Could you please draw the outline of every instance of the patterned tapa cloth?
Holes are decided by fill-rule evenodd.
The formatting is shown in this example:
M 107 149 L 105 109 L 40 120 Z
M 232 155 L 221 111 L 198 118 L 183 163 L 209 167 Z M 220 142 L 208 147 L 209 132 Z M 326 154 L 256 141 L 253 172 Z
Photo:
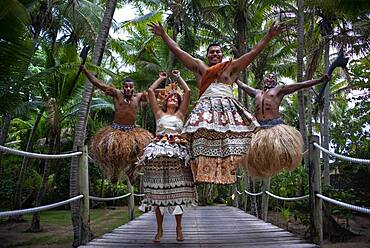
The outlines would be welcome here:
M 259 121 L 260 127 L 263 129 L 267 129 L 275 126 L 280 124 L 284 124 L 284 121 L 279 117 L 274 119 L 268 120 Z
M 194 202 L 195 196 L 194 184 L 191 170 L 188 164 L 190 157 L 189 149 L 178 136 L 182 132 L 183 123 L 181 119 L 173 115 L 166 115 L 157 120 L 157 130 L 156 132 L 157 138 L 145 148 L 144 153 L 138 163 L 140 167 L 143 166 L 144 176 L 143 180 L 144 188 L 144 198 L 143 203 L 148 205 L 159 206 L 173 206 L 185 204 L 186 205 Z
M 236 183 L 236 171 L 241 156 L 247 152 L 253 132 L 260 126 L 255 118 L 237 101 L 233 95 L 231 85 L 220 83 L 216 81 L 209 86 L 199 99 L 184 127 L 183 134 L 186 134 L 190 140 L 191 146 L 191 165 L 195 182 L 202 182 L 228 184 Z
M 130 125 L 126 124 L 118 124 L 113 122 L 112 124 L 112 128 L 121 130 L 122 131 L 127 131 L 125 132 L 133 130 L 135 128 L 135 124 Z

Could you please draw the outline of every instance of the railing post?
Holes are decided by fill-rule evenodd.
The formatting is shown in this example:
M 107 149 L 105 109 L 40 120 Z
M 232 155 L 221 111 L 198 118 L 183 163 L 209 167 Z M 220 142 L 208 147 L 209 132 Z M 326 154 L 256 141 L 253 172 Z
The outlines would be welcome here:
M 90 228 L 89 201 L 89 185 L 88 162 L 88 149 L 86 144 L 82 150 L 82 154 L 79 159 L 79 178 L 80 194 L 85 196 L 81 199 L 80 206 L 80 242 L 82 244 L 86 244 L 91 238 Z
M 140 173 L 139 176 L 139 181 L 140 179 L 139 184 L 139 188 L 140 188 L 139 190 L 140 194 L 144 194 L 144 185 L 143 178 L 144 174 L 142 173 Z
M 250 186 L 249 177 L 247 173 L 245 171 L 244 176 L 244 183 L 243 195 L 245 196 L 244 207 L 244 211 L 247 212 L 248 206 L 248 197 L 249 197 L 244 191 L 245 190 L 249 191 Z
M 234 195 L 234 199 L 232 199 L 233 203 L 232 201 L 232 206 L 236 207 L 237 209 L 238 207 L 238 202 L 239 196 L 237 192 L 238 179 L 237 177 L 237 181 L 232 185 L 232 194 Z
M 264 219 L 262 220 L 267 221 L 268 209 L 269 199 L 269 195 L 268 195 L 265 193 L 262 194 L 261 213 L 261 219 Z M 263 183 L 262 192 L 269 191 L 270 187 L 270 181 L 271 181 L 270 177 L 268 178 L 263 179 Z
M 133 220 L 135 218 L 134 213 L 134 206 L 135 208 L 134 199 L 134 192 L 133 187 L 128 177 L 127 180 L 127 184 L 128 192 L 131 193 L 128 200 L 128 214 L 129 220 Z
M 322 215 L 322 201 L 320 198 L 316 197 L 316 193 L 321 193 L 321 176 L 320 155 L 320 151 L 314 146 L 314 142 L 315 143 L 319 144 L 319 137 L 315 135 L 310 137 L 309 158 L 309 181 L 310 201 L 311 233 L 311 238 L 313 242 L 320 245 L 323 239 L 323 233 L 322 222 L 323 224 Z

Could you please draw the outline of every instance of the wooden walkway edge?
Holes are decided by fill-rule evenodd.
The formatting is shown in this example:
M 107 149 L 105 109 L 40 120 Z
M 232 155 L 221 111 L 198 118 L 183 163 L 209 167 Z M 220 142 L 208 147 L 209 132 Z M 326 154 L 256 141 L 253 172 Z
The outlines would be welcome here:
M 176 241 L 175 221 L 175 217 L 166 213 L 164 217 L 164 236 L 159 244 L 151 243 L 156 233 L 156 224 L 154 212 L 147 213 L 124 225 L 113 230 L 113 231 L 91 241 L 86 245 L 80 247 L 96 248 L 99 247 L 165 247 L 230 247 L 237 248 L 241 247 L 272 248 L 305 248 L 318 247 L 317 245 L 310 243 L 285 230 L 250 215 L 237 208 L 224 206 L 209 206 L 205 207 L 186 208 L 183 219 L 183 229 L 185 240 L 181 242 Z

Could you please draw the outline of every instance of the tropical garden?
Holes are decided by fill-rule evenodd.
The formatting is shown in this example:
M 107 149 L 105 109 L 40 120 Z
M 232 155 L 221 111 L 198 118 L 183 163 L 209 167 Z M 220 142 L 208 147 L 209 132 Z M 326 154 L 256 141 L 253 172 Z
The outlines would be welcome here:
M 352 157 L 369 159 L 370 149 L 370 38 L 370 19 L 369 2 L 365 0 L 298 0 L 294 1 L 266 0 L 175 0 L 167 1 L 67 0 L 1 0 L 0 8 L 0 145 L 23 151 L 48 154 L 60 154 L 77 150 L 88 143 L 96 131 L 112 122 L 114 111 L 112 99 L 93 87 L 79 71 L 81 50 L 90 46 L 85 65 L 104 82 L 120 88 L 123 80 L 128 77 L 136 81 L 136 91 L 144 91 L 157 78 L 160 71 L 179 70 L 192 89 L 192 107 L 198 95 L 195 78 L 168 49 L 160 38 L 153 36 L 146 25 L 161 22 L 170 36 L 189 54 L 205 61 L 205 50 L 209 43 L 221 43 L 225 58 L 236 58 L 249 51 L 264 35 L 273 22 L 284 22 L 288 28 L 278 38 L 274 39 L 240 76 L 240 80 L 253 87 L 262 89 L 264 75 L 268 72 L 277 72 L 279 84 L 289 84 L 320 77 L 340 51 L 350 58 L 346 69 L 336 69 L 328 85 L 321 85 L 285 97 L 280 109 L 284 121 L 302 132 L 307 150 L 310 135 L 319 135 L 322 146 L 336 153 Z M 78 158 L 52 160 L 34 159 L 0 152 L 0 211 L 23 209 L 60 201 L 79 194 Z M 219 203 L 233 205 L 260 217 L 262 201 L 257 197 L 238 196 L 237 191 L 259 192 L 269 183 L 270 191 L 286 198 L 308 194 L 308 157 L 306 152 L 302 163 L 294 172 L 284 172 L 270 179 L 255 180 L 240 168 L 238 172 L 238 183 L 232 186 L 208 185 L 198 187 L 199 205 Z M 324 154 L 321 159 L 323 192 L 336 199 L 362 206 L 370 206 L 369 166 L 334 159 Z M 0 227 L 14 223 L 25 223 L 25 231 L 39 234 L 46 230 L 43 226 L 61 213 L 64 225 L 72 227 L 66 232 L 70 235 L 59 243 L 79 245 L 76 234 L 79 211 L 76 203 L 44 215 L 39 213 L 0 219 Z M 369 217 L 334 206 L 326 206 L 324 224 L 325 239 L 344 242 L 357 234 L 351 227 L 351 221 L 360 216 L 369 225 Z M 309 206 L 307 201 L 285 202 L 270 199 L 269 210 L 280 215 L 289 231 L 289 223 L 299 223 L 304 226 L 303 236 L 309 233 Z M 95 163 L 89 162 L 90 194 L 103 197 L 119 196 L 127 192 L 126 180 L 111 184 Z M 150 107 L 143 104 L 137 117 L 137 125 L 154 132 L 155 124 Z M 126 199 L 104 203 L 92 202 L 90 207 L 98 211 L 126 206 Z M 254 101 L 236 87 L 235 95 L 252 113 Z M 56 242 L 36 238 L 30 243 L 9 242 L 9 248 L 25 245 L 51 244 Z M 121 210 L 122 219 L 110 227 L 101 227 L 94 235 L 101 234 L 128 220 Z M 136 13 L 130 20 L 124 17 L 129 11 Z M 134 184 L 135 191 L 141 191 L 138 179 Z M 324 96 L 319 99 L 318 94 L 322 91 Z M 330 230 L 340 230 L 337 235 Z

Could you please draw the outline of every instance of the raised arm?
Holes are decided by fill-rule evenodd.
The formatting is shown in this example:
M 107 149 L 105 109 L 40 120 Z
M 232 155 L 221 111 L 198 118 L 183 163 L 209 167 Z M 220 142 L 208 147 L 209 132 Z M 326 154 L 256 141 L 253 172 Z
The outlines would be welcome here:
M 281 87 L 280 94 L 281 94 L 285 95 L 290 94 L 302 89 L 314 86 L 323 82 L 325 82 L 329 80 L 331 78 L 327 75 L 325 75 L 318 79 L 310 80 L 302 82 L 292 84 L 288 85 L 285 85 Z
M 177 70 L 173 70 L 172 73 L 178 80 L 179 84 L 184 91 L 183 101 L 182 99 L 181 104 L 178 111 L 182 114 L 182 117 L 185 117 L 187 112 L 190 100 L 190 89 L 189 87 L 181 76 L 180 73 L 181 72 Z
M 117 94 L 118 90 L 115 88 L 111 86 L 104 84 L 91 73 L 88 71 L 84 65 L 80 65 L 81 69 L 81 70 L 86 76 L 93 85 L 101 90 L 106 94 L 111 96 L 115 96 Z
M 161 82 L 167 78 L 167 74 L 165 72 L 161 72 L 159 75 L 159 78 L 155 81 L 153 83 L 149 88 L 148 90 L 148 94 L 149 102 L 151 106 L 153 112 L 156 118 L 158 118 L 159 112 L 161 110 L 158 104 L 155 94 L 155 90 L 159 85 Z
M 156 24 L 152 22 L 147 26 L 149 26 L 152 33 L 161 37 L 168 47 L 178 58 L 184 65 L 186 68 L 197 74 L 202 75 L 203 73 L 206 69 L 202 61 L 193 57 L 189 54 L 180 48 L 178 44 L 172 39 L 170 38 L 166 32 L 165 32 L 161 23 Z
M 279 24 L 275 25 L 275 23 L 273 23 L 268 32 L 255 46 L 255 47 L 248 52 L 243 55 L 239 58 L 234 60 L 230 67 L 231 73 L 230 77 L 235 79 L 236 75 L 234 74 L 239 74 L 239 72 L 245 69 L 254 59 L 267 45 L 272 38 L 276 36 L 284 30 L 285 30 L 285 26 Z
M 237 81 L 236 79 L 236 84 L 244 91 L 249 95 L 249 96 L 254 97 L 257 95 L 258 91 L 258 90 L 248 86 L 238 79 Z

